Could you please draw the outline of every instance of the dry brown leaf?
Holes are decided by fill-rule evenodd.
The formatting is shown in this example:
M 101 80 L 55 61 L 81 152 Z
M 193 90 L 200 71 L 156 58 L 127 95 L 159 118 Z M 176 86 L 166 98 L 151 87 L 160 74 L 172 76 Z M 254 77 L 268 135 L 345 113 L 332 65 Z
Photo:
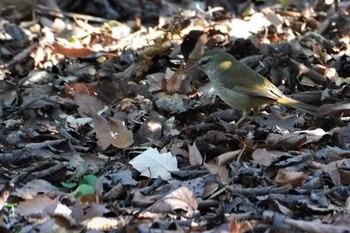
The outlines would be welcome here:
M 4 85 L 0 87 L 0 147 L 0 178 L 3 182 L 12 181 L 17 189 L 4 188 L 0 196 L 0 222 L 5 231 L 19 229 L 23 232 L 72 231 L 113 231 L 124 230 L 128 232 L 187 231 L 202 232 L 221 231 L 242 233 L 256 231 L 345 232 L 349 227 L 350 200 L 346 188 L 350 183 L 350 128 L 348 124 L 350 89 L 349 22 L 347 1 L 318 1 L 325 4 L 321 11 L 305 7 L 301 1 L 288 0 L 285 7 L 300 11 L 291 13 L 272 7 L 272 1 L 259 1 L 259 5 L 246 1 L 230 1 L 228 6 L 212 8 L 202 0 L 194 7 L 194 1 L 162 1 L 161 8 L 153 14 L 142 14 L 142 24 L 132 21 L 147 9 L 159 9 L 159 1 L 101 1 L 89 1 L 86 10 L 82 0 L 61 9 L 75 18 L 67 17 L 63 20 L 53 15 L 31 25 L 23 24 L 16 20 L 17 35 L 8 30 L 8 22 L 0 32 L 0 77 Z M 179 54 L 181 39 L 185 36 L 181 50 L 188 69 L 205 51 L 220 47 L 268 78 L 286 93 L 296 92 L 295 99 L 319 107 L 315 115 L 293 115 L 291 111 L 267 116 L 261 114 L 240 128 L 228 123 L 238 118 L 240 114 L 215 97 L 215 91 L 200 70 L 182 70 L 183 60 Z M 93 185 L 97 193 L 77 198 L 78 188 L 69 189 L 60 187 L 60 182 L 78 180 L 86 173 L 98 175 L 100 179 Z M 125 164 L 150 146 L 156 145 L 162 152 L 138 161 L 138 167 Z M 10 203 L 20 203 L 19 210 L 33 214 L 21 217 L 19 212 L 4 206 L 7 196 Z M 20 4 L 37 0 L 0 0 L 0 14 L 10 14 L 1 7 L 3 2 Z M 121 22 L 109 21 L 99 18 L 101 12 L 106 13 L 103 18 L 117 18 L 127 15 L 131 20 Z M 117 142 L 122 148 L 132 143 L 133 138 L 135 146 L 124 150 L 111 147 Z M 54 200 L 40 212 L 47 199 L 38 200 L 43 195 Z M 294 192 L 294 188 L 302 184 L 309 171 L 307 183 Z M 68 13 L 74 9 L 83 10 L 79 16 Z M 150 213 L 148 207 L 154 204 L 153 209 L 162 213 Z M 182 214 L 187 211 L 193 214 L 190 219 Z M 112 218 L 111 212 L 126 219 Z M 237 17 L 232 17 L 232 9 L 236 9 Z M 211 162 L 203 167 L 203 158 Z M 105 113 L 97 115 L 100 109 L 106 109 Z M 116 123 L 106 116 L 121 120 Z M 173 151 L 171 156 L 162 156 L 169 151 Z M 97 50 L 108 52 L 93 55 Z M 159 26 L 152 24 L 159 18 Z M 160 27 L 165 20 L 168 27 Z M 203 9 L 200 13 L 192 7 Z M 77 96 L 69 95 L 71 89 Z M 73 57 L 89 55 L 80 59 Z
M 73 94 L 76 102 L 79 108 L 78 109 L 79 115 L 82 117 L 90 116 L 97 113 L 104 108 L 104 103 L 95 96 L 82 94 L 84 95 L 74 93 L 76 94 Z
M 345 117 L 350 116 L 350 104 L 348 103 L 337 103 L 335 104 L 325 104 L 323 105 L 316 111 L 315 116 L 318 118 L 322 118 L 331 116 L 336 117 L 341 117 L 339 116 Z
M 303 185 L 305 178 L 309 175 L 306 173 L 293 171 L 283 168 L 279 170 L 278 173 L 275 178 L 274 181 L 280 185 L 286 185 L 290 184 L 295 188 L 299 187 Z
M 4 186 L 2 188 L 0 192 L 0 210 L 2 209 L 5 204 L 7 200 L 10 195 L 10 191 L 11 185 L 9 182 L 6 182 Z
M 170 149 L 171 153 L 174 155 L 179 155 L 185 158 L 188 158 L 189 160 L 189 152 L 183 149 L 177 147 L 173 147 L 171 148 Z
M 11 105 L 18 97 L 17 89 L 17 85 L 16 84 L 9 81 L 3 80 L 2 80 L 0 84 L 0 100 L 3 101 L 5 106 Z
M 254 229 L 252 228 L 260 222 L 256 220 L 254 220 L 245 221 L 240 223 L 239 222 L 238 224 L 236 216 L 231 219 L 230 226 L 230 233 L 243 233 L 249 230 Z
M 34 179 L 32 180 L 24 185 L 24 186 L 17 190 L 17 196 L 18 196 L 24 199 L 31 199 L 35 197 L 40 193 L 47 193 L 54 190 L 55 189 L 50 183 L 45 180 L 41 179 Z
M 75 219 L 71 216 L 67 214 L 62 214 L 56 213 L 51 216 L 55 221 L 56 224 L 63 228 L 72 228 L 76 226 L 77 225 Z
M 170 94 L 175 94 L 180 88 L 183 78 L 183 66 L 180 66 L 176 72 L 166 81 L 166 92 Z
M 86 194 L 81 196 L 80 199 L 81 203 L 86 206 L 94 205 L 95 204 L 99 204 L 101 199 L 101 196 L 97 194 L 92 194 L 92 193 L 90 194 Z
M 170 95 L 172 95 L 176 93 L 180 89 L 183 78 L 184 80 L 183 70 L 183 66 L 181 66 L 175 71 L 174 71 L 168 68 L 165 73 L 164 77 L 161 81 L 161 90 L 166 93 Z
M 228 163 L 238 157 L 238 156 L 241 152 L 243 150 L 238 150 L 234 151 L 230 151 L 222 154 L 217 157 L 217 164 L 220 166 L 224 165 Z
M 344 226 L 338 225 L 340 226 L 328 224 L 324 224 L 319 221 L 312 221 L 314 222 L 308 221 L 290 219 L 286 219 L 284 222 L 287 224 L 306 232 L 321 233 L 331 233 L 329 232 L 336 233 L 343 233 L 348 231 L 350 229 L 346 226 Z
M 268 151 L 265 149 L 257 149 L 253 152 L 252 157 L 254 162 L 260 165 L 267 166 L 271 165 L 271 164 L 275 159 L 280 157 L 284 154 L 285 154 L 284 152 L 274 151 Z
M 95 93 L 95 88 L 92 84 L 86 83 L 73 83 L 71 84 L 65 84 L 65 91 L 68 95 L 68 96 L 73 98 L 75 94 L 76 95 L 94 95 Z
M 97 114 L 93 114 L 92 117 L 97 139 L 99 144 L 104 151 L 108 146 L 112 145 L 118 148 L 126 148 L 132 145 L 134 141 L 133 140 L 133 136 L 132 131 L 127 129 L 121 121 L 110 118 L 107 120 Z
M 162 136 L 164 117 L 156 112 L 152 110 L 149 114 L 147 121 L 143 122 L 138 130 L 135 135 L 135 144 L 141 144 L 147 142 L 153 142 L 161 140 Z
M 132 88 L 138 86 L 136 85 L 128 85 L 126 81 L 122 79 L 117 79 L 101 78 L 97 80 L 96 88 L 96 92 L 98 97 L 105 102 L 110 104 L 114 103 L 118 101 L 124 100 L 128 97 L 130 93 L 139 93 L 141 92 L 136 89 Z
M 296 145 L 301 146 L 307 143 L 316 142 L 323 137 L 326 133 L 323 129 L 319 128 L 318 129 L 290 132 L 279 134 L 273 133 L 269 134 L 266 140 L 268 144 L 273 145 L 277 145 L 281 143 L 285 146 L 293 146 L 296 148 L 295 144 Z
M 282 213 L 287 216 L 291 216 L 293 215 L 293 211 L 280 203 L 278 200 L 274 200 L 274 201 L 276 204 L 281 213 Z
M 329 174 L 332 179 L 333 182 L 337 185 L 342 185 L 343 183 L 341 178 L 342 178 L 340 171 L 341 166 L 342 167 L 348 163 L 349 163 L 349 159 L 342 159 L 340 160 L 336 160 L 338 161 L 331 162 L 324 167 L 323 169 L 325 173 Z M 344 173 L 343 176 L 344 178 Z
M 109 212 L 105 205 L 103 204 L 93 204 L 89 206 L 84 206 L 84 214 L 85 218 L 89 218 L 101 216 L 101 218 L 105 214 Z
M 90 49 L 86 48 L 76 48 L 68 47 L 64 45 L 57 42 L 56 42 L 53 44 L 54 50 L 57 54 L 58 53 L 75 58 L 77 58 L 90 55 L 94 53 L 94 51 Z
M 149 92 L 153 92 L 162 90 L 163 86 L 162 80 L 164 79 L 165 73 L 161 72 L 157 73 L 155 73 L 147 75 L 146 77 L 148 85 L 148 90 Z
M 231 182 L 231 180 L 229 176 L 229 172 L 227 168 L 223 166 L 220 166 L 216 164 L 210 163 L 204 163 L 204 165 L 209 171 L 212 174 L 218 175 L 218 176 L 220 180 L 223 184 L 227 184 Z
M 299 125 L 303 125 L 305 121 L 305 120 L 303 116 L 292 115 L 288 114 L 289 115 L 284 115 L 280 114 L 282 115 L 275 115 L 267 117 L 262 116 L 258 116 L 254 118 L 257 123 L 262 127 L 267 129 L 271 129 L 275 127 L 279 127 L 277 128 L 282 132 L 291 131 L 295 131 L 297 126 Z
M 190 164 L 193 166 L 198 166 L 202 164 L 203 162 L 203 158 L 195 143 L 192 145 L 194 146 L 188 145 L 189 152 L 189 156 Z
M 133 205 L 142 207 L 143 206 L 149 206 L 153 204 L 154 204 L 157 199 L 158 196 L 156 195 L 145 195 L 140 192 L 141 191 L 136 191 L 133 196 L 132 201 Z
M 118 184 L 115 186 L 109 191 L 105 194 L 104 193 L 103 199 L 108 201 L 112 201 L 116 199 L 121 197 L 124 193 L 125 191 L 123 185 L 119 184 Z M 103 190 L 102 188 L 101 191 Z
M 85 225 L 88 230 L 107 231 L 113 229 L 121 228 L 121 227 L 125 226 L 126 222 L 121 218 L 117 219 L 113 218 L 99 217 L 92 217 L 92 218 L 84 220 L 81 224 Z
M 198 203 L 193 192 L 188 188 L 186 187 L 180 187 L 169 194 L 167 195 L 163 198 L 150 207 L 150 211 L 154 212 L 163 213 L 173 212 L 176 210 L 180 210 L 178 209 L 185 211 L 189 214 L 195 211 L 198 207 Z
M 216 183 L 212 182 L 213 183 L 207 183 L 204 188 L 203 194 L 203 198 L 207 198 L 216 192 L 220 186 L 218 185 L 220 184 Z
M 27 200 L 20 202 L 19 203 L 17 206 L 17 210 L 19 214 L 23 215 L 38 214 L 42 213 L 42 212 L 47 206 L 51 204 L 53 200 L 48 197 L 44 195 L 39 195 L 41 196 L 37 196 L 32 199 Z

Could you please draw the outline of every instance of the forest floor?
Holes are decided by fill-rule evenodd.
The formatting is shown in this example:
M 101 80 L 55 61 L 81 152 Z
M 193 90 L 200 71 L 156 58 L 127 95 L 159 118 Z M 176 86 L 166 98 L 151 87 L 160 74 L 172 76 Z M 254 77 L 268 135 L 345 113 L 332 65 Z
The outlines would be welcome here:
M 3 1 L 0 21 L 0 232 L 229 232 L 233 233 L 254 232 L 349 232 L 350 225 L 350 1 L 309 1 L 309 5 L 300 1 L 231 1 L 217 1 L 223 5 L 213 5 L 209 2 L 175 1 L 77 1 L 59 0 L 56 7 L 43 0 L 44 5 L 34 5 L 32 0 L 20 1 Z M 274 83 L 284 94 L 318 108 L 314 115 L 305 114 L 285 106 L 269 105 L 252 114 L 239 125 L 235 124 L 243 113 L 231 108 L 216 95 L 208 79 L 202 72 L 189 69 L 205 50 L 222 48 Z

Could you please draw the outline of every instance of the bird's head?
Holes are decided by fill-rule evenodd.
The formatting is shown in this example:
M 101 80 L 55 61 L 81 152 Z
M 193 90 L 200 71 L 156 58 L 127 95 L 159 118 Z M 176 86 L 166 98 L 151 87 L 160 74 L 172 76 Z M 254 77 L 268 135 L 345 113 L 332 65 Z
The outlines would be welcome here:
M 194 68 L 200 69 L 210 77 L 221 72 L 226 70 L 232 67 L 233 63 L 232 62 L 233 57 L 229 54 L 223 51 L 216 50 L 212 50 L 210 51 L 206 51 L 196 63 L 194 66 Z

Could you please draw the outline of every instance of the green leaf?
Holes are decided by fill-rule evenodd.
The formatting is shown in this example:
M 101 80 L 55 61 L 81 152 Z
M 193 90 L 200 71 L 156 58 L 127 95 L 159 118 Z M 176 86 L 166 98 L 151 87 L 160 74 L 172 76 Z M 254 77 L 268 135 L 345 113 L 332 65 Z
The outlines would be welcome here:
M 287 10 L 287 6 L 288 0 L 280 0 L 280 2 L 285 12 Z
M 77 194 L 77 197 L 79 197 L 86 194 L 91 194 L 95 193 L 95 191 L 93 187 L 89 185 L 84 184 L 80 184 L 82 185 L 79 185 L 79 190 Z
M 85 184 L 88 185 L 92 186 L 97 182 L 98 178 L 96 176 L 92 175 L 85 175 L 87 176 L 82 176 L 84 177 L 80 180 L 79 185 Z
M 13 207 L 17 206 L 17 203 L 6 203 L 5 206 L 9 208 L 13 208 Z
M 69 183 L 65 182 L 61 182 L 61 185 L 66 188 L 71 189 L 77 186 L 77 183 L 73 182 Z

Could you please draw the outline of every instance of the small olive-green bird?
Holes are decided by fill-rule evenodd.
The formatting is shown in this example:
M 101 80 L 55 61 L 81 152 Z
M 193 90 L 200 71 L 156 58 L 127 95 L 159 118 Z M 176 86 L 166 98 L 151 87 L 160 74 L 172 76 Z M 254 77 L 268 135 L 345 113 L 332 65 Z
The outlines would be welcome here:
M 312 106 L 285 96 L 277 87 L 268 80 L 246 65 L 242 63 L 229 54 L 222 51 L 213 50 L 211 51 L 206 51 L 197 62 L 194 67 L 202 70 L 209 78 L 214 89 L 219 97 L 230 106 L 238 110 L 243 111 L 243 116 L 235 123 L 238 125 L 249 115 L 251 110 L 255 109 L 267 104 L 283 104 L 313 115 L 317 108 L 317 107 Z

